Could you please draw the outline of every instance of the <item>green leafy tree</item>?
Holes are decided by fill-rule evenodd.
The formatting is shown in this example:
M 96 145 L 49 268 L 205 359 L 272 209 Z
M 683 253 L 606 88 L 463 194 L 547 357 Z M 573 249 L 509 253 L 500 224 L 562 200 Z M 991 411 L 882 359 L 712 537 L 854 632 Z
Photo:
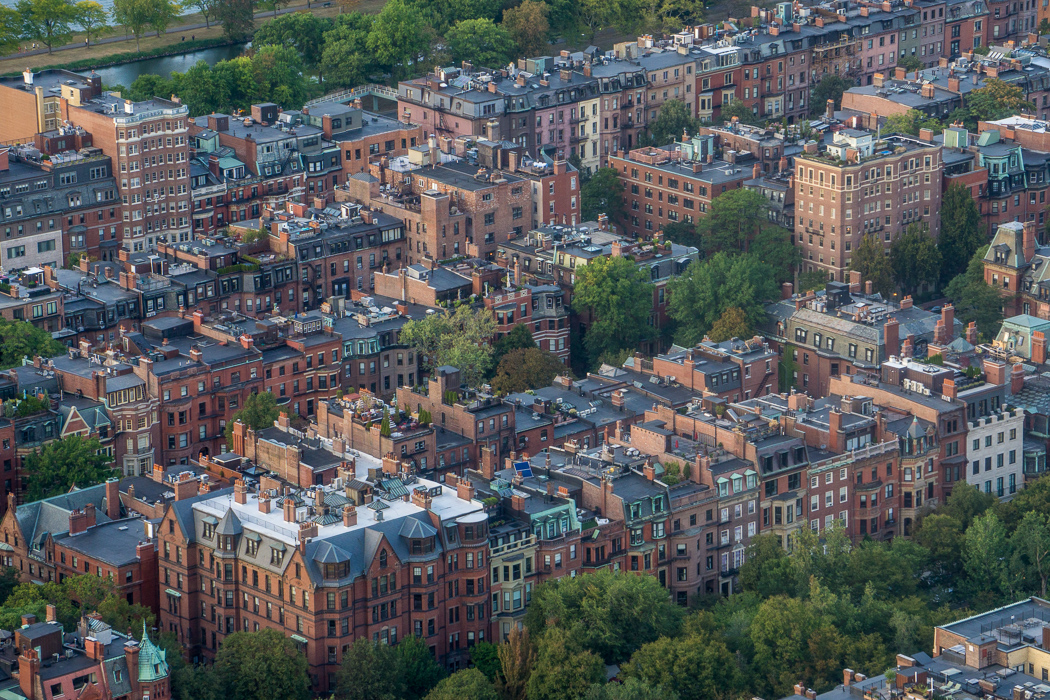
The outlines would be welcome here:
M 223 695 L 218 676 L 213 666 L 188 666 L 172 673 L 172 695 L 178 700 L 223 700 Z
M 490 680 L 480 671 L 476 667 L 459 671 L 440 681 L 426 697 L 426 700 L 493 700 L 499 700 L 499 696 Z
M 224 699 L 229 700 L 253 700 L 264 697 L 306 700 L 311 697 L 307 660 L 303 653 L 298 650 L 294 642 L 280 631 L 273 629 L 264 629 L 257 632 L 236 632 L 226 636 L 215 657 L 215 672 L 219 677 Z
M 925 223 L 916 222 L 909 225 L 906 231 L 898 236 L 893 242 L 890 249 L 890 266 L 895 281 L 905 294 L 916 294 L 923 284 L 933 282 L 938 279 L 941 268 L 941 254 Z
M 1008 83 L 997 78 L 987 78 L 981 87 L 968 93 L 965 100 L 965 106 L 972 122 L 989 121 L 1000 119 L 1023 112 L 1032 113 L 1035 109 L 1035 105 L 1025 99 L 1025 94 L 1021 87 Z
M 836 110 L 841 108 L 842 96 L 845 91 L 853 87 L 853 82 L 837 75 L 829 74 L 822 77 L 812 91 L 810 102 L 812 115 L 816 116 L 824 113 L 826 109 L 826 104 L 829 99 L 833 101 Z
M 661 106 L 656 119 L 649 123 L 647 129 L 644 140 L 645 144 L 656 146 L 665 146 L 682 139 L 684 133 L 695 134 L 699 122 L 691 115 L 685 102 L 680 100 L 668 100 Z
M 695 223 L 680 221 L 678 222 L 668 222 L 661 227 L 661 233 L 665 239 L 680 244 L 700 248 L 704 247 Z
M 535 0 L 525 0 L 515 7 L 504 10 L 502 24 L 503 28 L 507 30 L 518 48 L 520 55 L 527 56 L 537 56 L 546 53 L 548 46 L 548 36 L 550 31 L 549 10 L 547 3 Z
M 729 308 L 737 308 L 743 311 L 750 325 L 755 327 L 765 316 L 764 304 L 778 297 L 775 275 L 769 267 L 748 254 L 730 256 L 722 251 L 707 260 L 690 265 L 683 274 L 671 282 L 668 313 L 677 323 L 677 343 L 693 346 L 702 339 Z
M 445 39 L 455 62 L 468 61 L 477 66 L 495 66 L 504 65 L 513 58 L 518 51 L 509 32 L 489 19 L 468 19 L 459 21 L 446 32 Z
M 943 129 L 943 125 L 939 120 L 929 117 L 919 110 L 911 109 L 904 113 L 890 115 L 882 129 L 882 133 L 887 134 L 897 133 L 918 136 L 920 129 L 925 128 L 937 132 Z
M 642 680 L 652 686 L 660 686 L 674 690 L 682 700 L 707 700 L 711 698 L 730 698 L 738 684 L 735 659 L 722 640 L 714 635 L 705 633 L 684 635 L 680 637 L 664 637 L 643 646 L 633 654 L 629 663 L 624 666 L 623 673 L 630 678 Z
M 721 251 L 751 254 L 756 261 L 767 264 L 778 283 L 792 279 L 794 268 L 800 258 L 799 249 L 791 244 L 790 237 L 785 229 L 770 222 L 768 218 L 768 202 L 757 190 L 737 189 L 722 194 L 713 200 L 708 214 L 697 225 L 697 230 L 703 242 L 703 248 L 709 256 Z
M 641 268 L 627 257 L 600 257 L 577 269 L 572 306 L 575 312 L 590 320 L 584 340 L 588 357 L 597 358 L 605 353 L 634 348 L 640 343 L 653 337 L 653 329 L 647 322 L 652 309 L 653 288 L 646 268 Z
M 375 19 L 367 40 L 367 45 L 377 64 L 389 71 L 397 78 L 408 75 L 411 71 L 411 66 L 428 50 L 429 44 L 426 24 L 417 12 L 402 0 L 389 0 Z
M 280 414 L 275 395 L 270 392 L 251 394 L 245 401 L 242 408 L 233 415 L 226 428 L 225 435 L 227 446 L 232 445 L 233 425 L 240 419 L 247 427 L 257 431 L 272 426 Z
M 803 293 L 810 291 L 819 291 L 824 289 L 828 280 L 828 275 L 826 271 L 822 269 L 818 269 L 812 271 L 800 272 L 798 278 L 798 292 Z
M 1044 17 L 1040 22 L 1037 30 L 1039 35 L 1042 36 L 1050 33 L 1050 19 Z
M 514 350 L 521 349 L 527 349 L 537 347 L 531 331 L 528 325 L 524 324 L 520 324 L 515 326 L 505 335 L 497 340 L 493 346 L 493 364 L 498 365 L 507 354 Z
M 371 27 L 372 19 L 359 12 L 351 12 L 337 17 L 331 30 L 325 32 L 321 53 L 320 66 L 328 84 L 337 87 L 353 87 L 367 81 L 368 77 L 374 66 L 368 48 L 368 37 Z
M 214 11 L 216 22 L 222 25 L 225 38 L 232 41 L 240 41 L 251 35 L 254 29 L 255 0 L 220 0 L 216 5 Z
M 1012 533 L 1018 526 L 1028 512 L 1050 513 L 1050 477 L 1044 476 L 1028 484 L 1022 489 L 1018 491 L 1010 501 L 997 505 L 997 512 L 1008 531 Z
M 1045 599 L 1047 591 L 1047 583 L 1050 576 L 1050 528 L 1046 513 L 1028 511 L 1011 537 L 1011 547 L 1013 551 L 1012 569 L 1015 574 L 1016 586 L 1028 592 L 1036 592 Z
M 605 680 L 604 665 L 600 656 L 583 648 L 573 633 L 560 628 L 550 628 L 541 637 L 538 644 L 537 659 L 527 683 L 527 696 L 529 700 L 567 700 L 581 698 L 591 685 Z
M 985 283 L 982 260 L 989 246 L 984 246 L 977 250 L 969 262 L 966 271 L 954 278 L 945 289 L 945 295 L 952 300 L 957 319 L 966 325 L 975 321 L 979 337 L 988 342 L 996 337 L 1003 318 L 1002 309 L 1002 297 L 997 289 Z
M 187 9 L 193 8 L 204 17 L 206 24 L 206 28 L 210 28 L 210 18 L 215 12 L 216 7 L 223 0 L 185 0 L 183 7 Z
M 151 30 L 155 31 L 158 38 L 164 33 L 174 20 L 178 18 L 180 13 L 181 7 L 175 0 L 150 0 L 149 26 Z
M 94 0 L 81 0 L 75 4 L 76 16 L 76 24 L 82 29 L 88 42 L 99 37 L 107 28 L 106 23 L 108 15 L 102 5 Z
M 126 596 L 111 594 L 99 603 L 95 609 L 102 617 L 103 621 L 110 625 L 114 630 L 121 632 L 129 631 L 140 637 L 144 622 L 147 628 L 153 628 L 156 623 L 156 617 L 147 605 L 129 603 Z
M 63 45 L 69 41 L 72 36 L 72 27 L 77 21 L 77 9 L 71 0 L 19 0 L 16 6 L 17 12 L 22 18 L 24 37 L 41 43 L 48 48 L 48 54 L 52 53 L 54 47 Z
M 654 641 L 662 636 L 676 633 L 682 617 L 682 609 L 670 602 L 666 590 L 661 587 L 655 577 L 634 575 L 623 572 L 600 571 L 575 577 L 550 580 L 537 588 L 525 617 L 525 625 L 534 635 L 542 631 L 545 637 L 553 627 L 563 630 L 584 649 L 595 653 L 607 663 L 621 663 L 644 644 Z M 541 644 L 540 657 L 544 653 Z
M 489 681 L 495 681 L 500 673 L 499 646 L 490 642 L 479 642 L 472 647 L 470 651 L 470 658 L 475 668 L 482 672 Z
M 457 367 L 461 373 L 462 380 L 470 386 L 480 385 L 489 374 L 493 350 L 489 343 L 496 331 L 496 323 L 491 311 L 486 309 L 478 310 L 463 304 L 452 311 L 432 314 L 419 321 L 410 321 L 401 329 L 400 342 L 415 347 L 421 356 L 421 361 L 428 370 L 445 365 Z
M 624 219 L 623 200 L 624 186 L 615 168 L 606 167 L 597 169 L 588 181 L 581 188 L 581 213 L 584 221 L 596 221 L 601 214 L 607 214 L 611 222 L 618 223 Z
M 311 83 L 304 77 L 304 67 L 296 50 L 287 46 L 262 46 L 251 58 L 251 67 L 257 97 L 289 108 L 303 104 L 311 94 Z
M 981 492 L 976 486 L 961 481 L 955 485 L 947 499 L 944 507 L 939 513 L 954 517 L 960 524 L 963 530 L 967 530 L 971 526 L 975 519 L 988 511 L 995 505 L 995 497 L 988 493 Z
M 802 681 L 809 687 L 816 686 L 815 677 L 802 675 L 804 668 L 812 672 L 814 657 L 809 646 L 819 630 L 824 634 L 826 643 L 834 631 L 824 632 L 828 621 L 817 614 L 800 599 L 778 596 L 767 600 L 761 605 L 750 626 L 749 632 L 754 651 L 752 662 L 755 675 L 754 681 L 760 693 L 781 697 L 790 693 L 794 684 Z M 820 649 L 821 655 L 840 659 L 842 642 L 836 638 L 835 644 L 839 650 Z
M 734 117 L 742 124 L 757 125 L 761 123 L 760 117 L 749 107 L 741 100 L 735 100 L 727 104 L 723 105 L 720 110 L 719 121 L 726 123 L 732 123 Z
M 53 339 L 50 333 L 23 321 L 9 321 L 5 319 L 0 319 L 0 370 L 22 365 L 24 359 L 32 360 L 36 356 L 50 358 L 64 353 L 65 347 L 59 342 Z
M 27 500 L 34 501 L 67 492 L 74 486 L 82 488 L 100 483 L 114 475 L 111 457 L 103 452 L 98 438 L 87 439 L 78 435 L 71 435 L 46 444 L 38 451 L 26 455 L 23 459 L 23 472 L 27 477 Z
M 908 55 L 898 60 L 898 66 L 904 68 L 909 74 L 921 70 L 925 67 L 921 60 L 917 57 Z
M 957 183 L 952 183 L 943 194 L 940 212 L 941 227 L 937 242 L 941 255 L 941 270 L 940 279 L 945 286 L 958 275 L 963 273 L 974 254 L 984 244 L 984 237 L 981 232 L 981 218 L 976 204 L 970 193 L 969 189 Z
M 326 34 L 334 28 L 334 21 L 308 12 L 293 12 L 275 18 L 262 24 L 252 37 L 253 47 L 260 47 L 269 45 L 284 46 L 294 49 L 299 56 L 303 66 L 316 70 L 321 64 L 322 57 L 326 42 Z
M 734 338 L 749 338 L 752 334 L 752 327 L 744 311 L 738 307 L 727 307 L 719 318 L 715 321 L 707 335 L 713 342 L 720 342 Z
M 20 572 L 14 567 L 8 566 L 0 569 L 0 606 L 3 606 L 20 582 Z
M 961 571 L 961 556 L 964 540 L 964 529 L 957 518 L 945 513 L 931 513 L 920 520 L 914 533 L 915 542 L 930 552 L 932 573 L 945 581 L 952 581 Z
M 793 565 L 784 549 L 779 536 L 772 534 L 760 534 L 751 538 L 745 563 L 740 567 L 739 582 L 744 591 L 753 591 L 765 598 L 783 594 L 790 595 L 796 590 L 796 584 Z
M 611 24 L 617 8 L 614 4 L 603 0 L 579 0 L 575 5 L 575 13 L 580 27 L 587 36 L 588 42 L 593 43 L 595 34 L 604 26 Z
M 21 42 L 23 30 L 22 17 L 15 9 L 6 7 L 0 7 L 0 56 L 17 51 L 21 46 Z
M 393 646 L 377 644 L 362 636 L 354 642 L 348 653 L 344 653 L 343 660 L 335 676 L 335 697 L 341 700 L 400 700 L 406 691 L 405 679 L 398 674 L 398 656 Z
M 1010 552 L 1006 531 L 994 511 L 989 511 L 975 518 L 972 524 L 966 531 L 963 549 L 964 590 L 983 608 L 992 607 L 1004 598 L 1010 586 L 1007 564 Z
M 636 678 L 628 678 L 622 683 L 613 683 L 592 685 L 588 692 L 583 696 L 583 700 L 680 700 L 679 694 L 662 685 L 653 686 Z
M 557 357 L 548 351 L 535 347 L 515 350 L 507 354 L 498 366 L 492 385 L 495 390 L 503 394 L 513 393 L 550 386 L 556 376 L 567 374 L 569 370 Z
M 422 638 L 412 635 L 404 637 L 395 647 L 397 662 L 397 673 L 404 681 L 406 688 L 403 696 L 404 700 L 419 700 L 428 694 L 447 675 L 443 668 L 436 662 L 427 643 Z
M 153 0 L 113 0 L 112 14 L 114 22 L 123 26 L 126 32 L 130 32 L 135 37 L 136 45 L 136 50 L 140 50 L 140 39 L 151 25 L 154 9 Z
M 885 297 L 889 297 L 894 290 L 893 274 L 889 259 L 886 255 L 884 246 L 876 235 L 865 235 L 852 254 L 849 267 L 850 271 L 859 271 L 865 281 L 871 281 L 874 291 L 880 293 Z

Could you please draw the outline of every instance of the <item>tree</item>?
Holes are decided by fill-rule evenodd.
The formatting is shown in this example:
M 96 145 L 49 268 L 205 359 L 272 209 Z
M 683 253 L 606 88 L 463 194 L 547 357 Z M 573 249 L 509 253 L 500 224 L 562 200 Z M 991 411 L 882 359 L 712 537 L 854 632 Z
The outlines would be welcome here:
M 882 133 L 886 134 L 897 133 L 918 136 L 920 129 L 925 128 L 935 132 L 942 130 L 943 126 L 939 120 L 929 117 L 919 110 L 911 109 L 904 113 L 891 115 L 886 120 Z
M 798 276 L 798 292 L 803 293 L 810 291 L 819 291 L 824 289 L 828 280 L 828 275 L 826 271 L 822 269 L 818 269 L 812 271 L 800 272 Z
M 672 690 L 662 685 L 652 686 L 647 683 L 636 678 L 628 678 L 622 683 L 612 683 L 592 685 L 588 692 L 583 696 L 583 700 L 679 700 L 680 696 Z
M 155 31 L 158 37 L 165 32 L 172 22 L 178 18 L 181 9 L 178 3 L 173 0 L 151 0 L 150 5 L 151 9 L 149 21 L 150 28 Z
M 144 624 L 148 628 L 155 626 L 156 620 L 154 615 L 148 606 L 130 603 L 124 595 L 111 594 L 99 603 L 95 609 L 102 617 L 103 621 L 110 625 L 114 630 L 122 632 L 130 631 L 139 636 Z
M 445 671 L 435 660 L 428 645 L 419 637 L 412 635 L 404 637 L 395 647 L 397 660 L 397 673 L 402 679 L 406 687 L 405 692 L 402 696 L 403 700 L 419 700 L 428 694 L 446 675 Z
M 63 354 L 66 348 L 61 343 L 53 339 L 50 333 L 25 322 L 0 319 L 0 370 L 22 365 L 24 359 L 31 359 L 38 356 L 48 358 Z
M 3 606 L 14 590 L 20 584 L 20 572 L 15 567 L 7 566 L 0 569 L 0 606 Z
M 20 48 L 23 29 L 22 24 L 22 17 L 16 10 L 6 7 L 0 7 L 0 56 L 16 51 Z
M 770 267 L 749 254 L 731 256 L 720 251 L 709 259 L 689 265 L 684 274 L 671 281 L 668 313 L 677 323 L 677 342 L 690 346 L 702 340 L 729 307 L 738 308 L 743 312 L 750 326 L 756 326 L 765 316 L 764 303 L 778 297 L 775 276 Z
M 257 431 L 268 427 L 272 427 L 279 416 L 281 411 L 277 404 L 275 395 L 270 392 L 251 394 L 245 401 L 242 408 L 235 413 L 227 425 L 225 433 L 227 445 L 232 445 L 233 425 L 239 420 L 245 424 L 247 428 Z
M 255 94 L 264 100 L 276 103 L 286 108 L 303 104 L 307 99 L 311 90 L 310 84 L 304 76 L 304 67 L 296 50 L 287 46 L 262 46 L 251 58 L 251 69 Z
M 214 7 L 215 20 L 223 26 L 223 33 L 225 38 L 232 41 L 240 41 L 251 35 L 254 29 L 254 22 L 255 0 L 222 0 Z
M 985 240 L 981 232 L 981 218 L 976 204 L 968 188 L 953 182 L 943 194 L 940 212 L 941 227 L 937 243 L 941 253 L 941 282 L 946 285 L 958 275 L 965 271 L 968 263 Z
M 76 22 L 82 29 L 89 43 L 92 39 L 96 39 L 107 29 L 106 24 L 107 14 L 102 5 L 94 0 L 82 0 L 75 5 L 76 13 Z
M 653 288 L 646 268 L 641 268 L 627 257 L 598 257 L 581 267 L 577 267 L 572 303 L 573 311 L 591 320 L 583 342 L 589 357 L 596 358 L 607 352 L 613 352 L 635 347 L 640 343 L 653 337 L 653 329 L 647 322 L 652 309 Z
M 426 697 L 426 700 L 493 700 L 499 700 L 499 696 L 489 679 L 480 671 L 476 667 L 459 671 L 440 681 Z
M 548 19 L 549 7 L 545 2 L 534 0 L 524 0 L 518 6 L 504 10 L 502 24 L 503 28 L 507 30 L 517 46 L 520 55 L 529 56 L 543 55 L 547 51 L 550 26 Z
M 772 534 L 760 534 L 752 537 L 748 548 L 747 557 L 739 572 L 739 583 L 744 590 L 757 592 L 764 598 L 782 594 L 791 594 L 797 589 L 792 561 L 788 557 L 779 536 Z
M 536 662 L 527 683 L 527 700 L 566 700 L 580 698 L 594 684 L 604 680 L 605 672 L 601 657 L 583 648 L 572 633 L 560 628 L 550 628 L 543 635 L 539 642 Z
M 624 186 L 615 168 L 605 167 L 597 169 L 588 181 L 581 188 L 581 215 L 585 221 L 596 221 L 601 214 L 606 214 L 613 223 L 623 221 L 623 200 Z
M 770 222 L 768 216 L 768 202 L 757 190 L 735 189 L 720 195 L 712 201 L 708 215 L 702 218 L 697 225 L 703 248 L 709 256 L 721 251 L 728 252 L 751 253 L 754 259 L 769 266 L 777 283 L 792 279 L 795 266 L 800 258 L 799 249 L 791 243 L 790 237 L 785 229 Z
M 1024 112 L 1032 113 L 1035 109 L 1034 104 L 1026 100 L 1024 92 L 1020 86 L 1014 85 L 996 78 L 987 78 L 982 87 L 968 93 L 965 102 L 965 107 L 973 123 L 1000 119 Z
M 1050 19 L 1044 17 L 1040 22 L 1038 26 L 1038 33 L 1040 36 L 1050 34 Z
M 663 637 L 640 648 L 622 670 L 627 677 L 642 680 L 652 686 L 660 686 L 674 690 L 682 700 L 703 700 L 733 697 L 733 691 L 737 684 L 735 660 L 722 639 L 710 634 L 690 634 L 680 637 Z
M 527 349 L 537 347 L 531 331 L 527 324 L 522 323 L 515 326 L 505 335 L 497 340 L 493 346 L 493 364 L 498 365 L 509 352 L 519 349 Z
M 691 115 L 685 102 L 676 99 L 666 101 L 660 108 L 656 119 L 649 123 L 646 136 L 646 143 L 656 146 L 665 146 L 683 138 L 685 131 L 691 134 L 696 132 L 698 121 Z
M 375 19 L 367 40 L 367 45 L 377 64 L 390 71 L 396 79 L 409 74 L 411 65 L 420 59 L 429 46 L 426 26 L 419 14 L 402 0 L 389 0 Z
M 991 607 L 1003 599 L 1010 586 L 1006 565 L 1009 555 L 1009 546 L 1005 530 L 997 516 L 992 510 L 974 519 L 973 523 L 966 531 L 963 549 L 963 569 L 965 576 L 962 587 L 983 608 Z
M 526 687 L 536 660 L 536 650 L 532 644 L 528 630 L 512 626 L 510 633 L 504 643 L 499 646 L 498 653 L 500 664 L 500 671 L 496 685 L 502 700 L 526 700 Z
M 1011 538 L 1011 547 L 1014 552 L 1012 566 L 1021 587 L 1027 591 L 1037 591 L 1041 597 L 1045 598 L 1047 591 L 1047 583 L 1050 576 L 1050 528 L 1046 513 L 1030 511 L 1027 512 Z
M 957 518 L 945 513 L 936 512 L 925 516 L 918 523 L 914 532 L 914 541 L 929 552 L 934 574 L 949 582 L 955 579 L 960 570 L 961 559 L 964 537 L 964 530 Z
M 135 37 L 136 43 L 136 50 L 140 50 L 140 39 L 150 25 L 153 17 L 153 0 L 113 0 L 112 15 L 115 22 L 124 26 L 126 31 L 131 33 Z
M 290 47 L 297 52 L 304 66 L 315 69 L 320 66 L 326 43 L 326 33 L 333 29 L 334 25 L 330 19 L 321 17 L 309 12 L 294 12 L 277 17 L 263 24 L 253 35 L 252 43 L 255 48 L 270 45 Z
M 348 653 L 344 653 L 342 662 L 335 676 L 335 697 L 341 700 L 400 700 L 406 690 L 405 681 L 398 673 L 398 658 L 394 647 L 378 644 L 362 636 L 354 642 Z
M 859 271 L 865 281 L 871 281 L 874 291 L 880 293 L 885 297 L 889 297 L 894 289 L 893 277 L 891 266 L 883 245 L 876 235 L 865 235 L 853 253 L 850 261 L 849 270 L 854 271 Z
M 487 309 L 475 309 L 467 305 L 460 305 L 453 311 L 432 314 L 419 321 L 410 321 L 401 329 L 400 342 L 415 347 L 422 363 L 429 370 L 446 364 L 460 369 L 462 381 L 469 386 L 479 386 L 489 374 L 493 349 L 489 343 L 496 331 L 496 324 L 492 312 Z
M 306 700 L 311 697 L 307 660 L 303 653 L 298 650 L 294 642 L 276 629 L 264 629 L 257 632 L 235 632 L 225 637 L 216 655 L 215 670 L 219 677 L 225 700 L 253 700 L 264 697 Z
M 16 7 L 18 13 L 22 19 L 24 36 L 44 44 L 48 49 L 48 54 L 52 53 L 54 47 L 68 42 L 72 35 L 72 25 L 77 21 L 77 11 L 71 0 L 19 0 Z
M 210 28 L 210 16 L 214 13 L 217 6 L 222 0 L 186 0 L 182 6 L 187 9 L 195 8 L 204 18 L 206 22 L 206 28 Z
M 931 283 L 939 277 L 941 266 L 940 252 L 925 223 L 916 222 L 909 225 L 904 233 L 900 234 L 893 242 L 890 249 L 890 265 L 894 279 L 905 294 L 916 294 L 923 284 Z
M 965 482 L 960 482 L 954 486 L 946 501 L 945 506 L 939 513 L 953 517 L 960 523 L 962 530 L 968 530 L 976 518 L 987 512 L 995 503 L 995 497 L 988 493 L 981 492 L 977 487 Z
M 23 472 L 27 477 L 27 501 L 34 501 L 67 492 L 73 487 L 83 488 L 100 483 L 114 475 L 111 457 L 103 452 L 98 438 L 85 438 L 79 435 L 71 435 L 44 445 L 40 450 L 26 455 L 23 459 Z
M 613 3 L 602 0 L 579 0 L 574 7 L 576 16 L 579 22 L 586 31 L 589 43 L 593 43 L 596 32 L 604 26 L 610 24 L 616 8 Z
M 496 681 L 500 671 L 499 646 L 491 642 L 478 642 L 470 649 L 470 659 L 475 668 L 482 672 L 489 681 Z
M 756 676 L 754 680 L 760 693 L 781 697 L 790 693 L 794 683 L 803 682 L 810 688 L 816 685 L 814 676 L 804 676 L 804 669 L 813 669 L 813 656 L 810 649 L 810 641 L 827 622 L 800 599 L 783 596 L 777 596 L 762 603 L 750 626 L 750 640 L 754 647 L 752 663 Z M 822 655 L 827 656 L 828 652 L 825 648 Z
M 468 19 L 459 21 L 449 29 L 445 36 L 448 47 L 455 62 L 470 61 L 473 65 L 484 66 L 493 66 L 504 65 L 513 58 L 517 50 L 509 31 L 488 19 Z
M 565 631 L 581 648 L 595 653 L 607 663 L 623 663 L 640 647 L 663 636 L 676 633 L 682 617 L 682 608 L 671 603 L 666 592 L 655 577 L 603 570 L 574 577 L 550 580 L 538 587 L 526 612 L 525 625 L 533 635 L 546 635 L 555 628 Z M 542 643 L 539 654 L 543 655 Z
M 732 102 L 723 105 L 720 110 L 719 120 L 724 123 L 731 123 L 735 116 L 740 123 L 753 125 L 757 125 L 762 121 L 757 114 L 741 100 L 733 100 Z
M 1002 321 L 1002 297 L 997 289 L 985 283 L 982 261 L 989 246 L 984 246 L 977 250 L 970 260 L 966 271 L 954 278 L 945 289 L 945 295 L 952 300 L 957 319 L 966 325 L 975 321 L 979 337 L 987 341 L 995 338 Z
M 833 100 L 835 109 L 839 109 L 841 105 L 843 92 L 853 87 L 853 82 L 837 75 L 828 74 L 822 77 L 812 91 L 810 102 L 812 115 L 816 116 L 824 113 L 826 109 L 827 100 Z
M 898 61 L 898 66 L 904 68 L 909 73 L 911 73 L 922 70 L 925 66 L 920 59 L 914 56 L 909 55 L 902 58 Z
M 534 346 L 533 348 L 513 350 L 504 357 L 497 369 L 496 375 L 492 382 L 493 389 L 503 394 L 513 393 L 550 386 L 555 377 L 568 373 L 567 368 L 558 357 L 546 350 Z
M 695 223 L 681 221 L 677 222 L 672 221 L 662 225 L 661 232 L 665 240 L 667 240 L 684 245 L 701 248 L 703 244 Z
M 734 338 L 749 338 L 752 334 L 752 328 L 743 310 L 738 307 L 727 307 L 719 318 L 714 323 L 708 333 L 709 338 L 715 342 L 720 342 Z
M 373 65 L 367 46 L 372 19 L 358 12 L 351 12 L 337 17 L 331 30 L 325 32 L 320 62 L 320 67 L 328 84 L 337 87 L 354 87 L 366 81 Z

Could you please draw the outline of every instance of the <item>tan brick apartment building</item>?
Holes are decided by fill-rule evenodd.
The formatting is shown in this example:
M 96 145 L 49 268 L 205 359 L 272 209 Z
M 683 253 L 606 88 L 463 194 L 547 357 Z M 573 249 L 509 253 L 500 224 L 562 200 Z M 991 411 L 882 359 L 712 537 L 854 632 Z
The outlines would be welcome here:
M 873 133 L 846 128 L 835 133 L 833 143 L 821 152 L 814 141 L 807 144 L 805 152 L 796 159 L 795 236 L 802 253 L 804 271 L 825 270 L 831 280 L 843 280 L 853 252 L 864 236 L 873 236 L 888 249 L 892 241 L 914 221 L 927 224 L 934 239 L 940 231 L 937 210 L 941 197 L 942 175 L 941 148 L 939 144 L 894 136 L 877 143 Z

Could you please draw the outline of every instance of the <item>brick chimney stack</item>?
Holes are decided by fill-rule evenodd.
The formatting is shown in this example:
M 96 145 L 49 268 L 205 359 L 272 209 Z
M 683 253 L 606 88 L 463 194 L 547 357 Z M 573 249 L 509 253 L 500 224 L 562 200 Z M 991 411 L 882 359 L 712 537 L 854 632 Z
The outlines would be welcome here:
M 891 317 L 884 325 L 884 344 L 886 357 L 899 356 L 900 352 L 899 324 L 896 318 Z
M 112 520 L 116 520 L 120 518 L 120 506 L 119 479 L 115 478 L 110 478 L 105 482 L 106 505 L 106 512 L 108 517 Z
M 295 523 L 296 519 L 295 508 L 295 503 L 290 497 L 286 497 L 283 503 L 283 517 L 285 522 Z
M 977 333 L 976 322 L 971 321 L 968 325 L 965 331 L 965 340 L 972 345 L 976 346 L 978 338 Z M 1035 336 L 1033 336 L 1033 352 L 1034 354 L 1035 340 Z
M 357 523 L 357 516 L 356 507 L 352 505 L 345 505 L 342 512 L 343 524 L 346 527 L 354 527 Z
M 234 486 L 234 499 L 236 503 L 243 505 L 247 503 L 247 487 L 243 479 L 238 479 Z
M 1018 363 L 1013 365 L 1010 376 L 1010 390 L 1012 395 L 1016 395 L 1023 391 L 1025 379 L 1025 372 L 1022 364 Z
M 1033 363 L 1038 364 L 1042 364 L 1046 362 L 1047 358 L 1047 343 L 1044 331 L 1034 332 L 1031 339 L 1031 358 Z

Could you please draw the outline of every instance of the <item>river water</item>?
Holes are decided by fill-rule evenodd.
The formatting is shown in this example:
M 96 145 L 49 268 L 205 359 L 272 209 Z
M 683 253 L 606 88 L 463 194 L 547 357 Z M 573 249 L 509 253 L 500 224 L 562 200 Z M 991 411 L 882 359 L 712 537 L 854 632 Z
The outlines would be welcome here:
M 239 56 L 245 47 L 244 43 L 203 49 L 183 54 L 145 59 L 128 63 L 96 69 L 96 73 L 102 77 L 103 84 L 107 86 L 117 85 L 130 86 L 138 76 L 145 74 L 155 74 L 167 77 L 173 72 L 185 72 L 199 61 L 203 60 L 210 65 Z

